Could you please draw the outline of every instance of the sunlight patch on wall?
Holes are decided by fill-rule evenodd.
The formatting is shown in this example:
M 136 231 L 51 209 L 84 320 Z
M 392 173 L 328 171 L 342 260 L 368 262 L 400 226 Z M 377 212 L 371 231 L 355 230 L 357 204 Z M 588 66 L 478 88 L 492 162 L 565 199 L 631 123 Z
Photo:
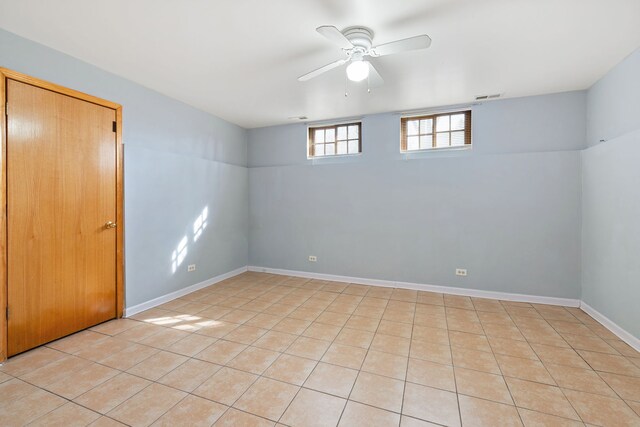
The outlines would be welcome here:
M 207 225 L 208 211 L 208 206 L 205 206 L 200 215 L 196 219 L 193 225 L 194 241 L 197 241 L 202 234 Z
M 185 258 L 187 254 L 187 236 L 184 236 L 179 243 L 176 250 L 173 251 L 172 256 L 172 271 L 174 274 L 177 270 L 177 267 L 181 265 Z
M 186 234 L 180 241 L 176 249 L 172 252 L 171 259 L 171 265 L 172 273 L 176 273 L 177 269 L 183 262 L 187 254 L 188 242 L 188 237 Z M 193 242 L 195 243 L 202 235 L 208 224 L 208 206 L 205 206 L 197 217 L 193 224 Z

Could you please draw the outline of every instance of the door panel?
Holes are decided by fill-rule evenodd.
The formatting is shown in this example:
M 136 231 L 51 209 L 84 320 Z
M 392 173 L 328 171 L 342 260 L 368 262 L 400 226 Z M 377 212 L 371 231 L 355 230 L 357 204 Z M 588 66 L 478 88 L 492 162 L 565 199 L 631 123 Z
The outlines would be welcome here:
M 113 131 L 113 123 L 116 119 L 115 110 L 20 82 L 7 79 L 7 97 L 9 108 L 7 123 L 7 226 L 8 304 L 10 312 L 8 323 L 8 354 L 13 355 L 112 318 L 116 317 L 116 230 L 104 227 L 107 221 L 116 221 L 116 135 Z

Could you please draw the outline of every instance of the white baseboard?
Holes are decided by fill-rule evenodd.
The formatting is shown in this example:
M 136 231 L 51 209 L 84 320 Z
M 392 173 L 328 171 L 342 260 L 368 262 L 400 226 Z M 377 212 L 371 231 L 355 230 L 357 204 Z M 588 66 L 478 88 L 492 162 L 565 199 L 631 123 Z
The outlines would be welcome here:
M 298 277 L 353 283 L 374 286 L 419 290 L 433 292 L 482 298 L 498 299 L 502 300 L 574 307 L 580 308 L 613 333 L 636 350 L 640 352 L 640 340 L 636 337 L 590 306 L 583 301 L 576 299 L 549 297 L 462 288 L 373 279 L 280 269 L 254 266 L 245 266 L 157 298 L 125 309 L 125 317 L 129 317 L 138 313 L 149 309 L 248 271 L 259 272 Z
M 248 267 L 244 266 L 229 272 L 217 276 L 179 290 L 131 307 L 126 307 L 124 316 L 128 317 L 178 298 L 209 286 L 248 271 Z
M 636 350 L 640 352 L 640 339 L 636 337 L 621 327 L 604 315 L 599 312 L 595 309 L 587 304 L 583 301 L 581 301 L 580 308 L 592 317 L 610 331 Z
M 502 300 L 574 307 L 580 308 L 613 333 L 636 350 L 640 352 L 640 339 L 628 332 L 611 320 L 584 302 L 578 299 L 560 298 L 511 293 L 432 285 L 352 277 L 328 274 L 281 269 L 253 266 L 249 266 L 247 271 L 261 272 L 298 277 L 353 283 L 374 286 L 402 288 L 482 298 L 498 299 Z
M 264 272 L 274 274 L 334 281 L 346 282 L 373 286 L 392 287 L 442 293 L 482 298 L 500 299 L 510 301 L 523 302 L 574 307 L 580 307 L 580 300 L 576 299 L 537 296 L 522 294 L 480 290 L 474 289 L 403 282 L 363 278 L 317 273 L 260 267 L 256 266 L 249 266 L 247 270 L 257 272 Z

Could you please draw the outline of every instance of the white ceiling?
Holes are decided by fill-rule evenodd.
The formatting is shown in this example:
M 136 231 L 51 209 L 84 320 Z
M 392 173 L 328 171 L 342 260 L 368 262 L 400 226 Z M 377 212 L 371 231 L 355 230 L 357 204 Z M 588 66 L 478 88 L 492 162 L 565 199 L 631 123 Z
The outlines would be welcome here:
M 587 88 L 640 45 L 640 0 L 235 0 L 0 0 L 0 27 L 73 56 L 247 128 L 293 122 L 289 117 L 304 115 L 317 120 L 469 102 L 478 94 L 504 93 L 506 98 Z M 368 95 L 365 83 L 350 83 L 348 98 L 344 97 L 344 68 L 335 69 L 307 83 L 297 82 L 298 76 L 341 57 L 341 51 L 314 31 L 320 25 L 350 26 L 363 24 L 375 31 L 374 45 L 425 33 L 433 39 L 432 48 L 376 59 L 375 64 L 387 84 Z

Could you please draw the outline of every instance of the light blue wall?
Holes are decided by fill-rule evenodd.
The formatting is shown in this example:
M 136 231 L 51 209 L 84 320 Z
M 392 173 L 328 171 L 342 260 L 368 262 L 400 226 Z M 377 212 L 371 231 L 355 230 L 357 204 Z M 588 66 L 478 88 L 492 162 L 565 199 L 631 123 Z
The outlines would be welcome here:
M 61 53 L 0 29 L 0 66 L 8 68 L 119 103 L 123 106 L 123 140 L 125 144 L 125 208 L 126 306 L 130 307 L 246 265 L 248 246 L 248 204 L 247 135 L 244 129 Z M 189 240 L 186 259 L 174 275 L 171 268 L 171 254 L 184 235 Z M 192 224 L 206 205 L 209 211 L 208 225 L 201 238 L 194 242 Z M 186 266 L 193 263 L 198 264 L 195 272 L 187 273 Z
M 600 80 L 589 89 L 588 94 L 587 121 L 587 138 L 588 146 L 596 145 L 602 140 L 610 141 L 640 128 L 640 49 L 638 49 L 610 71 Z
M 588 91 L 498 101 L 474 106 L 473 150 L 405 156 L 399 153 L 399 115 L 385 114 L 363 117 L 364 152 L 356 157 L 311 161 L 306 158 L 306 125 L 299 124 L 258 129 L 248 131 L 56 51 L 0 30 L 0 65 L 123 104 L 124 109 L 127 306 L 132 306 L 248 264 L 344 275 L 540 295 L 576 298 L 581 298 L 635 335 L 640 337 L 640 318 L 632 303 L 640 299 L 640 193 L 640 83 L 640 52 L 635 52 Z M 171 271 L 171 253 L 185 234 L 189 241 L 187 258 L 175 275 Z M 205 205 L 209 210 L 208 226 L 201 239 L 194 243 L 192 224 Z M 467 267 L 470 276 L 461 279 L 453 274 L 456 267 Z M 186 273 L 186 264 L 197 263 L 195 273 Z M 318 256 L 317 264 L 306 261 L 310 254 Z
M 252 265 L 360 277 L 558 297 L 580 298 L 580 152 L 585 142 L 585 92 L 572 92 L 544 96 L 498 101 L 473 107 L 473 150 L 405 156 L 399 152 L 399 114 L 381 114 L 363 118 L 363 153 L 359 156 L 314 161 L 306 159 L 306 126 L 301 124 L 249 130 L 250 202 L 250 243 L 249 260 Z M 469 277 L 459 278 L 453 273 L 457 267 L 468 268 Z M 307 262 L 308 255 L 317 255 L 318 263 Z
M 583 186 L 583 243 L 582 252 L 583 300 L 588 304 L 634 335 L 640 338 L 640 313 L 638 306 L 640 299 L 640 78 L 640 50 L 637 50 L 592 87 L 588 93 L 588 136 L 591 147 L 584 151 L 582 156 Z M 600 138 L 607 141 L 598 144 Z

